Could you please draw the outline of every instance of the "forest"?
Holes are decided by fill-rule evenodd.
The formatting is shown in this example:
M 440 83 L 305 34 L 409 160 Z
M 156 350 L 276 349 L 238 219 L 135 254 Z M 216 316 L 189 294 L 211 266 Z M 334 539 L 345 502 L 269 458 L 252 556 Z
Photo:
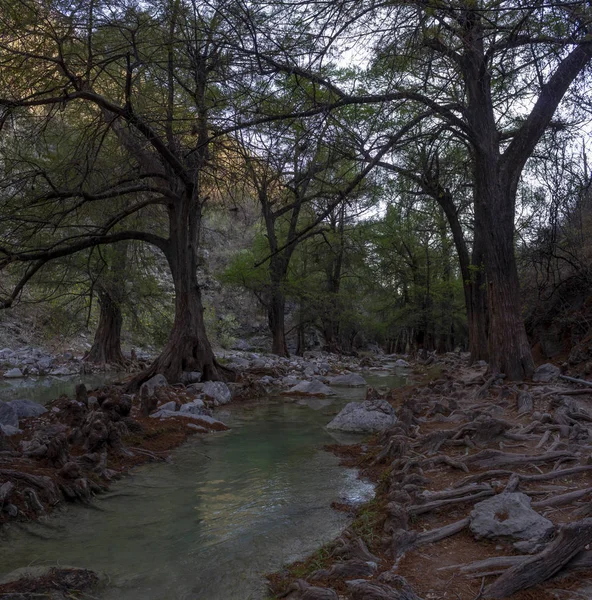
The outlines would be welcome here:
M 94 503 L 122 473 L 160 467 L 165 453 L 195 451 L 226 472 L 250 448 L 249 409 L 266 425 L 254 459 L 271 487 L 272 454 L 307 463 L 297 438 L 274 438 L 294 417 L 311 437 L 305 448 L 326 448 L 375 487 L 370 502 L 330 501 L 343 467 L 319 483 L 318 497 L 351 520 L 336 542 L 337 524 L 287 559 L 287 568 L 270 560 L 253 567 L 269 575 L 269 594 L 294 600 L 387 600 L 431 598 L 585 598 L 590 592 L 580 571 L 590 563 L 592 478 L 589 396 L 592 392 L 592 180 L 589 157 L 592 128 L 592 4 L 577 0 L 0 0 L 0 349 L 0 454 L 0 541 L 3 523 L 35 521 L 66 501 Z M 0 597 L 70 597 L 98 585 L 91 557 L 78 570 L 55 569 L 31 584 L 0 581 Z M 496 539 L 474 514 L 492 501 L 508 521 L 532 521 L 527 537 L 502 533 L 501 559 L 486 544 L 470 550 L 467 540 Z M 182 589 L 162 580 L 158 591 L 137 590 L 138 598 L 263 598 L 254 587 Z M 455 568 L 470 583 L 421 582 L 420 572 Z M 434 549 L 429 562 L 417 547 L 454 543 L 449 563 Z M 368 443 L 329 437 L 334 431 L 372 435 Z M 136 598 L 130 588 L 107 589 L 103 598 Z M 317 415 L 310 422 L 295 415 L 304 404 Z M 40 387 L 62 381 L 40 401 Z M 237 434 L 236 459 L 224 459 Z

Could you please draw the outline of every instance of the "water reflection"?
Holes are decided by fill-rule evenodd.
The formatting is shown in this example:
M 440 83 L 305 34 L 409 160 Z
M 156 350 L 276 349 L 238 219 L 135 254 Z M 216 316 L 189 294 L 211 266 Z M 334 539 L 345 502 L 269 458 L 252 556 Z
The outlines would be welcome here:
M 3 573 L 33 563 L 69 564 L 104 571 L 111 581 L 101 597 L 105 600 L 186 600 L 239 600 L 264 598 L 262 575 L 308 553 L 335 536 L 345 523 L 345 516 L 328 508 L 332 500 L 358 501 L 371 497 L 371 486 L 358 480 L 354 471 L 338 467 L 338 459 L 322 450 L 323 445 L 334 441 L 323 427 L 347 400 L 360 399 L 364 390 L 340 390 L 340 397 L 316 410 L 280 399 L 250 408 L 237 407 L 225 415 L 232 427 L 231 431 L 194 439 L 175 452 L 173 464 L 152 465 L 138 469 L 134 476 L 117 483 L 113 493 L 96 500 L 97 511 L 75 505 L 48 520 L 49 525 L 31 524 L 26 528 L 39 536 L 14 529 L 4 534 L 0 549 L 0 568 Z

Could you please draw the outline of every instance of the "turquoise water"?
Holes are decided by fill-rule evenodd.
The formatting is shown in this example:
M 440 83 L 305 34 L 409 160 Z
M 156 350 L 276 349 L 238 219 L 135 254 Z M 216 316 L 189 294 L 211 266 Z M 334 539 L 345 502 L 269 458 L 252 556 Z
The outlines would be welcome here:
M 172 463 L 151 464 L 137 469 L 134 474 L 113 485 L 111 493 L 96 499 L 92 507 L 72 505 L 41 523 L 5 529 L 0 538 L 0 574 L 31 564 L 57 564 L 91 568 L 107 574 L 110 583 L 98 595 L 104 600 L 241 600 L 265 598 L 263 575 L 305 555 L 336 536 L 346 523 L 346 516 L 329 508 L 331 501 L 361 502 L 372 496 L 372 486 L 358 479 L 355 470 L 342 468 L 334 456 L 322 450 L 323 445 L 336 440 L 323 428 L 346 401 L 362 398 L 364 390 L 340 390 L 336 400 L 293 400 L 277 399 L 249 406 L 235 406 L 216 415 L 232 427 L 231 431 L 195 437 L 172 454 Z

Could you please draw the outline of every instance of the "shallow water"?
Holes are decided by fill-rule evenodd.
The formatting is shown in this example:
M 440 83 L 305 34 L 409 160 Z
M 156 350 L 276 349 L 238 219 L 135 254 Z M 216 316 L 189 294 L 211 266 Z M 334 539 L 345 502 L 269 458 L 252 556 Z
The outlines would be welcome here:
M 71 506 L 41 523 L 6 530 L 0 539 L 0 575 L 30 564 L 57 564 L 91 568 L 106 574 L 111 582 L 99 596 L 105 600 L 241 600 L 265 598 L 263 575 L 309 553 L 336 536 L 346 523 L 346 516 L 329 508 L 331 501 L 360 502 L 372 496 L 372 486 L 358 479 L 355 470 L 338 467 L 338 459 L 321 448 L 336 439 L 323 428 L 347 401 L 362 398 L 363 390 L 340 390 L 338 399 L 274 400 L 251 406 L 235 406 L 216 415 L 233 427 L 227 432 L 195 437 L 173 453 L 173 464 L 152 464 L 137 469 L 133 475 L 113 485 L 111 493 L 96 499 L 93 507 Z M 371 377 L 370 385 L 386 385 L 386 379 Z
M 0 380 L 0 401 L 8 401 L 16 399 L 26 399 L 45 404 L 63 395 L 74 396 L 76 384 L 84 383 L 90 390 L 114 381 L 118 375 L 113 373 L 101 373 L 92 375 L 56 376 L 30 377 L 26 378 Z

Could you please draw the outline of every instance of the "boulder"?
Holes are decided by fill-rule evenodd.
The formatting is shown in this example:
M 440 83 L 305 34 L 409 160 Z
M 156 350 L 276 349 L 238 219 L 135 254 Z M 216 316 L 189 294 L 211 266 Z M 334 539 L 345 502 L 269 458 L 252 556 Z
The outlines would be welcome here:
M 410 367 L 410 363 L 402 359 L 399 359 L 395 361 L 394 366 L 400 368 L 406 368 Z
M 317 396 L 326 396 L 335 395 L 335 391 L 318 380 L 311 381 L 303 381 L 282 393 L 285 395 L 294 395 Z
M 24 376 L 22 371 L 18 368 L 14 368 L 5 372 L 4 375 L 5 378 L 21 378 Z
M 8 403 L 4 402 L 0 402 L 0 425 L 13 427 L 18 428 L 19 423 L 17 411 Z
M 140 388 L 140 397 L 152 397 L 154 394 L 157 388 L 162 387 L 168 386 L 168 382 L 163 374 L 158 374 L 144 382 Z
M 198 415 L 180 411 L 158 410 L 150 415 L 150 418 L 157 418 L 161 419 L 174 418 L 182 418 L 196 421 L 199 423 L 206 423 L 210 428 L 215 429 L 224 430 L 229 428 L 224 423 L 208 415 Z
M 161 405 L 158 410 L 175 411 L 176 411 L 176 404 L 174 401 L 170 401 Z
M 197 415 L 203 414 L 205 407 L 203 400 L 197 399 L 188 403 L 180 406 L 179 413 L 185 413 Z
M 338 415 L 327 425 L 327 429 L 364 433 L 371 433 L 383 431 L 391 427 L 397 420 L 396 414 L 394 408 L 385 400 L 378 399 L 374 400 L 368 400 L 361 402 L 352 402 L 346 405 Z
M 361 375 L 352 373 L 350 374 L 340 375 L 333 377 L 329 378 L 329 384 L 334 386 L 351 387 L 361 387 L 367 384 L 365 379 Z
M 10 406 L 14 409 L 16 413 L 19 418 L 35 417 L 47 412 L 46 408 L 40 404 L 30 400 L 24 399 L 18 399 L 9 402 Z
M 231 401 L 232 395 L 230 390 L 224 382 L 216 382 L 208 381 L 203 384 L 201 390 L 206 397 L 212 401 L 215 406 L 218 406 L 227 404 Z
M 537 368 L 533 376 L 533 381 L 538 382 L 547 383 L 555 380 L 561 373 L 560 368 L 550 363 L 545 363 Z
M 554 524 L 531 508 L 531 498 L 525 494 L 519 492 L 499 494 L 476 504 L 470 516 L 470 528 L 476 538 L 510 538 L 514 540 L 529 540 L 538 541 L 546 538 L 554 532 Z

